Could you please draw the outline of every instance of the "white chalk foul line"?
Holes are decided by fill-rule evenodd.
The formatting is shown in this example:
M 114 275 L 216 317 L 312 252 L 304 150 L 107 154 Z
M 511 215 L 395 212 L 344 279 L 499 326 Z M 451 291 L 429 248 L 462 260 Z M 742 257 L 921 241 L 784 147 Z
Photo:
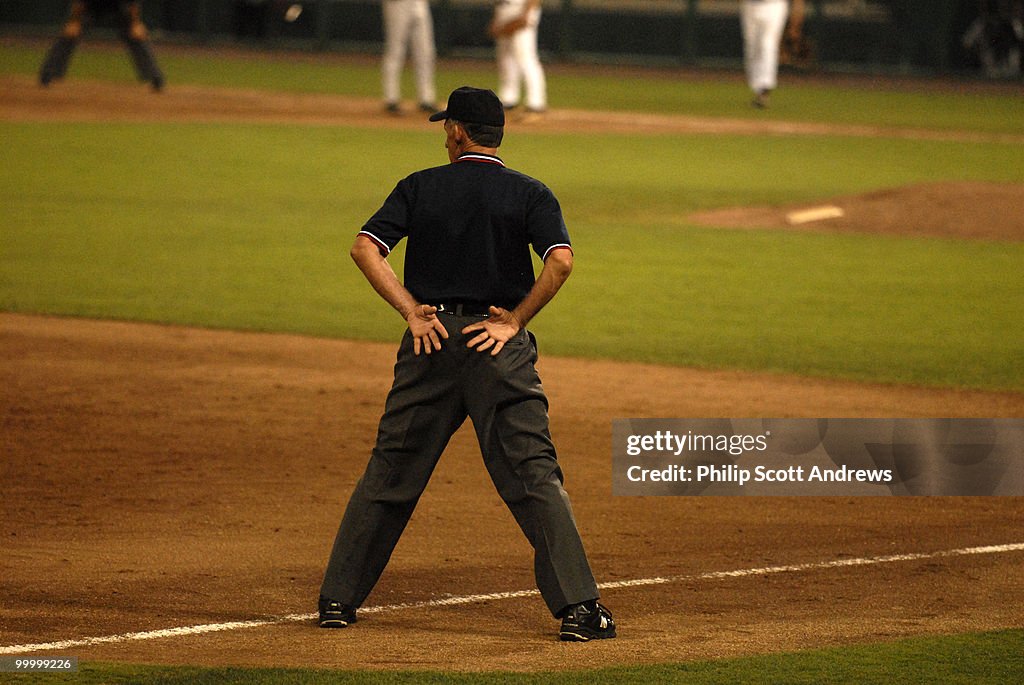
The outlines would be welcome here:
M 973 555 L 994 554 L 1024 551 L 1024 543 L 965 548 L 926 553 L 910 553 L 861 558 L 856 558 L 798 564 L 713 572 L 690 575 L 613 581 L 599 584 L 601 590 L 657 585 L 700 580 L 712 580 L 872 565 Z M 313 621 L 319 615 L 311 614 L 292 614 L 275 618 L 207 624 L 41 643 L 0 646 L 0 654 L 20 654 L 42 651 L 58 651 L 87 646 L 185 636 L 252 628 L 295 622 Z M 537 596 L 539 591 L 534 589 L 516 591 L 458 596 L 410 603 L 364 607 L 359 610 L 362 614 L 381 613 L 422 608 L 442 607 Z

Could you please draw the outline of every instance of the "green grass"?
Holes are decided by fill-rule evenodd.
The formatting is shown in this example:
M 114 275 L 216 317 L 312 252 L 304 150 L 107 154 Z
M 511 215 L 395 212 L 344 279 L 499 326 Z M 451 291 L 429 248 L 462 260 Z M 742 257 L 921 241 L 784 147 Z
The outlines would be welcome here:
M 560 199 L 578 252 L 574 278 L 535 323 L 547 353 L 953 387 L 1024 391 L 1023 244 L 696 228 L 687 217 L 695 210 L 738 205 L 795 203 L 919 182 L 950 180 L 1024 181 L 1020 143 L 932 141 L 817 136 L 551 135 L 525 133 L 508 138 L 501 152 L 512 166 L 548 182 Z M 233 124 L 2 123 L 6 163 L 0 167 L 0 203 L 4 208 L 0 254 L 0 309 L 128 319 L 393 341 L 403 325 L 372 292 L 346 255 L 353 236 L 398 179 L 416 169 L 444 162 L 440 131 L 379 133 L 339 127 Z M 957 129 L 978 132 L 1020 132 L 1019 98 L 794 86 L 790 110 L 772 116 Z M 164 65 L 178 82 L 375 95 L 379 86 L 374 61 L 236 53 L 168 49 Z M 552 97 L 581 106 L 636 106 L 647 111 L 677 111 L 708 115 L 753 116 L 735 103 L 743 84 L 710 80 L 678 83 L 657 72 L 641 81 L 602 75 L 552 76 Z M 83 48 L 73 64 L 73 77 L 131 80 L 130 66 L 118 47 Z M 0 46 L 0 73 L 34 73 L 40 50 L 16 44 Z M 471 63 L 441 77 L 455 83 L 493 76 L 491 65 Z M 401 271 L 401 249 L 391 261 Z
M 721 368 L 766 370 L 877 381 L 1012 390 L 1024 390 L 1021 355 L 1024 245 L 1011 243 L 717 230 L 691 226 L 685 217 L 695 209 L 751 203 L 782 203 L 948 177 L 1024 181 L 1014 145 L 866 140 L 711 137 L 531 136 L 509 141 L 503 152 L 510 163 L 545 180 L 561 198 L 577 249 L 577 270 L 564 291 L 535 322 L 545 352 Z M 398 178 L 418 168 L 443 162 L 436 133 L 393 132 L 384 138 L 363 130 L 319 127 L 179 124 L 2 124 L 8 162 L 0 171 L 0 201 L 4 205 L 0 309 L 156 321 L 215 327 L 299 332 L 318 336 L 394 340 L 403 324 L 371 291 L 346 255 L 353 236 Z M 391 260 L 401 271 L 401 249 Z
M 568 685 L 598 683 L 634 684 L 671 683 L 690 685 L 750 684 L 795 685 L 890 685 L 897 682 L 918 685 L 1007 685 L 1024 679 L 1024 630 L 907 639 L 891 642 L 731 659 L 648 666 L 620 667 L 586 671 L 546 672 L 531 674 L 494 672 L 478 674 L 416 671 L 377 672 L 294 669 L 210 668 L 83 663 L 75 675 L 33 677 L 33 682 L 50 683 L 74 682 L 83 685 L 147 682 L 162 685 L 191 685 L 241 683 L 251 684 L 312 685 L 321 683 L 366 684 L 446 683 L 451 684 Z M 10 682 L 16 683 L 21 676 L 10 676 Z

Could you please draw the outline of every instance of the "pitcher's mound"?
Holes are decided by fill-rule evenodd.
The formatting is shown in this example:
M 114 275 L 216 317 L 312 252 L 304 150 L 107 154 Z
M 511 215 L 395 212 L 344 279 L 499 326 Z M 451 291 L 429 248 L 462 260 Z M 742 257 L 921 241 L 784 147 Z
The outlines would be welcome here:
M 727 208 L 696 213 L 689 218 L 701 225 L 735 228 L 791 228 L 795 230 L 813 230 L 1011 241 L 1024 241 L 1024 184 L 973 182 L 941 182 L 887 189 L 864 194 L 781 207 L 757 207 Z

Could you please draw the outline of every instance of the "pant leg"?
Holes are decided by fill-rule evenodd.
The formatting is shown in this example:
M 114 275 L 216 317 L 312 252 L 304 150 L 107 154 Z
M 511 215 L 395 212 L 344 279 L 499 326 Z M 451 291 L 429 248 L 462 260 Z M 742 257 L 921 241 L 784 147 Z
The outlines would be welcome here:
M 758 26 L 756 22 L 755 7 L 758 3 L 747 0 L 743 0 L 740 7 L 740 15 L 744 54 L 744 68 L 748 86 L 755 91 L 754 76 L 758 53 Z
M 759 75 L 759 90 L 774 90 L 777 86 L 780 46 L 788 15 L 788 3 L 784 0 L 777 0 L 773 2 L 768 2 L 765 11 L 761 50 L 761 71 Z
M 753 91 L 775 90 L 777 83 L 779 48 L 788 13 L 788 3 L 784 0 L 767 0 L 763 2 L 744 2 L 741 8 L 741 19 L 744 37 L 744 59 L 749 88 Z
M 70 61 L 78 42 L 78 37 L 61 36 L 54 43 L 48 51 L 40 68 L 39 77 L 40 83 L 46 85 L 54 80 L 64 78 Z
M 421 104 L 436 104 L 435 77 L 436 48 L 435 43 L 432 17 L 427 0 L 417 0 L 411 39 L 411 50 L 415 74 L 418 99 Z
M 540 111 L 547 109 L 547 94 L 545 73 L 539 57 L 537 46 L 537 24 L 532 23 L 512 37 L 513 42 L 515 58 L 525 86 L 525 103 L 527 108 Z
M 546 77 L 538 52 L 538 33 L 541 11 L 539 7 L 531 12 L 528 25 L 512 37 L 515 59 L 525 87 L 525 103 L 527 108 L 540 111 L 547 109 L 547 100 Z
M 357 607 L 361 605 L 380 577 L 449 439 L 465 419 L 466 412 L 456 388 L 459 363 L 447 344 L 442 351 L 414 356 L 412 336 L 407 332 L 400 347 L 394 380 L 379 427 L 376 443 L 369 462 L 349 501 L 332 549 L 321 589 L 321 596 Z
M 139 80 L 148 82 L 158 89 L 162 87 L 164 82 L 164 76 L 157 63 L 148 42 L 135 39 L 129 36 L 125 36 L 124 41 L 132 58 L 136 73 Z
M 537 585 L 550 611 L 557 617 L 569 605 L 597 598 L 599 594 L 575 521 L 548 427 L 547 400 L 535 368 L 536 348 L 532 337 L 524 330 L 496 356 L 474 352 L 475 357 L 467 361 L 464 383 L 466 398 L 486 466 L 496 488 L 535 550 L 534 567 Z
M 382 0 L 382 10 L 385 39 L 385 48 L 381 64 L 382 92 L 386 103 L 398 103 L 401 98 L 400 86 L 401 72 L 405 61 L 410 32 L 412 28 L 412 17 L 407 0 Z
M 498 96 L 505 107 L 512 107 L 518 105 L 521 97 L 521 73 L 515 56 L 512 38 L 506 36 L 496 39 L 496 55 L 498 75 Z
M 164 82 L 164 76 L 157 64 L 155 58 L 148 42 L 148 32 L 143 24 L 137 7 L 131 9 L 123 5 L 119 8 L 121 25 L 121 38 L 129 51 L 138 79 L 152 84 L 154 88 L 161 89 Z
M 62 28 L 61 34 L 48 51 L 40 68 L 39 76 L 40 84 L 48 85 L 52 80 L 64 78 L 71 59 L 83 32 L 83 23 L 86 19 L 87 14 L 85 4 L 79 0 L 72 2 L 67 21 Z

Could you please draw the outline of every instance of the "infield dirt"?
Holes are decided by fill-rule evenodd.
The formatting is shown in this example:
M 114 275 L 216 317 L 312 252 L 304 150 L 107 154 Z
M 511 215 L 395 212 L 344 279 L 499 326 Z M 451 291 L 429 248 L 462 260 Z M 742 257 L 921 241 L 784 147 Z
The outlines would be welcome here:
M 11 314 L 0 314 L 3 495 L 0 505 L 0 646 L 313 612 L 321 574 L 344 504 L 368 457 L 391 374 L 396 345 Z M 1024 609 L 1011 599 L 1024 591 L 1021 551 L 711 580 L 694 580 L 607 591 L 604 598 L 620 625 L 620 639 L 587 645 L 558 644 L 553 621 L 537 597 L 374 613 L 345 631 L 320 631 L 308 620 L 220 633 L 90 645 L 69 650 L 81 659 L 157 663 L 394 668 L 546 670 L 701 659 L 1024 625 Z M 605 582 L 1023 542 L 1024 506 L 1018 498 L 611 498 L 611 419 L 634 416 L 723 417 L 1023 417 L 1024 395 L 845 383 L 794 377 L 543 357 L 539 366 L 551 401 L 552 429 L 578 520 L 599 581 Z M 446 453 L 369 605 L 387 605 L 533 588 L 530 549 L 488 480 L 469 429 L 463 427 Z M 103 84 L 71 82 L 44 92 L 27 80 L 2 78 L 0 113 L 7 119 L 29 117 L 21 101 L 36 102 L 33 118 L 65 120 L 152 116 L 144 109 L 128 115 L 132 101 L 162 108 L 178 88 L 157 97 Z M 368 104 L 334 99 L 314 107 L 356 108 L 379 125 Z M 223 91 L 225 117 L 251 96 Z M 1019 222 L 1002 238 L 1020 240 Z M 79 111 L 99 101 L 99 112 Z
M 346 499 L 368 458 L 394 359 L 394 345 L 6 314 L 0 315 L 4 462 L 2 513 L 4 553 L 0 559 L 0 645 L 21 644 L 313 612 L 322 569 Z M 583 646 L 556 643 L 554 623 L 537 597 L 369 614 L 349 630 L 324 632 L 307 621 L 212 634 L 78 647 L 72 651 L 83 660 L 344 667 L 536 670 L 707 658 L 1022 625 L 1024 609 L 1010 601 L 1024 586 L 1020 552 L 617 589 L 604 593 L 621 626 L 619 640 Z M 552 429 L 582 532 L 601 582 L 1020 542 L 1024 510 L 1019 498 L 611 498 L 610 419 L 631 416 L 1022 416 L 1024 396 L 863 385 L 733 372 L 716 373 L 646 365 L 544 358 L 539 367 L 552 403 Z M 369 605 L 386 605 L 533 588 L 531 551 L 487 479 L 470 431 L 464 426 L 446 453 Z

